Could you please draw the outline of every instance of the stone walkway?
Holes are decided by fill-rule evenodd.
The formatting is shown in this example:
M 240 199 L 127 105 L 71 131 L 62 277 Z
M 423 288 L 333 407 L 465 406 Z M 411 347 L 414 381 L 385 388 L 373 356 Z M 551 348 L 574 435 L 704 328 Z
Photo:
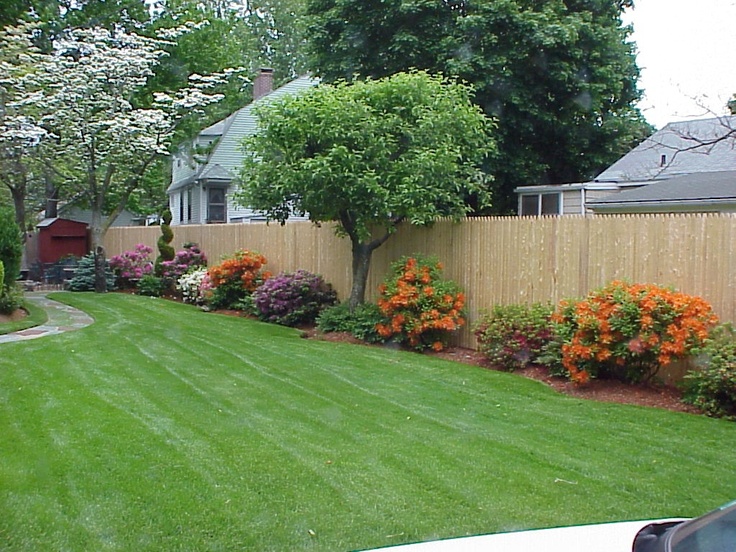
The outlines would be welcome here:
M 48 319 L 45 324 L 5 335 L 0 335 L 0 343 L 14 342 L 38 338 L 49 335 L 54 335 L 83 328 L 93 323 L 93 319 L 84 312 L 59 302 L 47 298 L 45 292 L 31 292 L 24 294 L 26 298 L 46 311 Z

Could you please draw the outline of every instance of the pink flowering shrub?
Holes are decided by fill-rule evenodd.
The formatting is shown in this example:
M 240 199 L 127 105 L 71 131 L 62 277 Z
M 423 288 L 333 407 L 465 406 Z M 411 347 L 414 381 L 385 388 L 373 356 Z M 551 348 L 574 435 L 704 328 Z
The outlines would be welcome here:
M 135 287 L 135 282 L 139 280 L 144 276 L 153 273 L 153 263 L 150 256 L 154 249 L 144 244 L 137 244 L 133 251 L 126 251 L 120 255 L 113 256 L 109 261 L 109 265 L 115 276 L 119 287 L 124 288 Z
M 174 259 L 170 261 L 164 261 L 161 263 L 162 271 L 162 277 L 171 281 L 177 282 L 181 276 L 193 270 L 207 266 L 207 259 L 205 254 L 200 249 L 197 243 L 188 243 L 183 245 L 183 250 L 178 251 L 175 255 Z

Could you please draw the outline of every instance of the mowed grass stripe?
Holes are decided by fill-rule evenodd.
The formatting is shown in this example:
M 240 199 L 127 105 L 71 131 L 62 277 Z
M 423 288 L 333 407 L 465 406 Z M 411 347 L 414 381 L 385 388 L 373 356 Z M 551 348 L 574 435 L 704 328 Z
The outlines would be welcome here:
M 55 549 L 64 550 L 349 550 L 438 537 L 529 527 L 620 519 L 694 514 L 736 496 L 733 473 L 734 424 L 657 410 L 593 403 L 558 395 L 536 382 L 404 352 L 300 339 L 296 330 L 202 312 L 190 306 L 126 295 L 62 294 L 62 298 L 96 317 L 96 324 L 73 333 L 2 347 L 0 366 L 0 546 L 13 550 Z

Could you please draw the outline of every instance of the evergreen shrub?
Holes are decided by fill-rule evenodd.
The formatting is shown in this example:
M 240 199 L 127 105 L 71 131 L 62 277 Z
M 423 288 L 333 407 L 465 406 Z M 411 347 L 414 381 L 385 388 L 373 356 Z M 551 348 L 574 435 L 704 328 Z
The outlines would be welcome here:
M 69 286 L 70 291 L 95 291 L 95 261 L 94 254 L 90 253 L 80 259 L 73 276 L 70 281 Z M 111 291 L 115 289 L 115 277 L 107 262 L 105 264 L 105 273 L 106 287 L 107 291 Z

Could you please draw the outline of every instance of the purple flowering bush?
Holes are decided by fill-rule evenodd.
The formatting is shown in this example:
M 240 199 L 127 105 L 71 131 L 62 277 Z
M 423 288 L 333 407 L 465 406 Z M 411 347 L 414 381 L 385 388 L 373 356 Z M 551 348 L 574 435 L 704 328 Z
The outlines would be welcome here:
M 120 255 L 116 255 L 109 259 L 109 265 L 116 278 L 118 287 L 123 288 L 135 287 L 135 282 L 139 280 L 144 276 L 153 273 L 153 261 L 149 258 L 154 249 L 144 244 L 137 244 L 132 251 L 126 251 Z
M 267 280 L 254 291 L 252 297 L 254 312 L 261 320 L 288 326 L 313 322 L 324 308 L 334 305 L 337 301 L 337 295 L 330 284 L 326 283 L 320 275 L 316 275 L 304 270 L 299 270 L 293 273 L 281 273 Z
M 546 344 L 554 337 L 550 318 L 554 308 L 550 305 L 534 304 L 532 305 L 521 305 L 495 306 L 492 310 L 481 317 L 474 327 L 474 332 L 478 342 L 478 350 L 484 354 L 492 364 L 509 371 L 521 369 L 530 364 L 539 363 Z
M 183 250 L 177 252 L 173 260 L 169 261 L 164 261 L 161 263 L 162 275 L 163 278 L 171 281 L 176 282 L 185 274 L 196 269 L 207 266 L 207 259 L 205 254 L 200 249 L 197 243 L 188 243 L 183 245 Z

